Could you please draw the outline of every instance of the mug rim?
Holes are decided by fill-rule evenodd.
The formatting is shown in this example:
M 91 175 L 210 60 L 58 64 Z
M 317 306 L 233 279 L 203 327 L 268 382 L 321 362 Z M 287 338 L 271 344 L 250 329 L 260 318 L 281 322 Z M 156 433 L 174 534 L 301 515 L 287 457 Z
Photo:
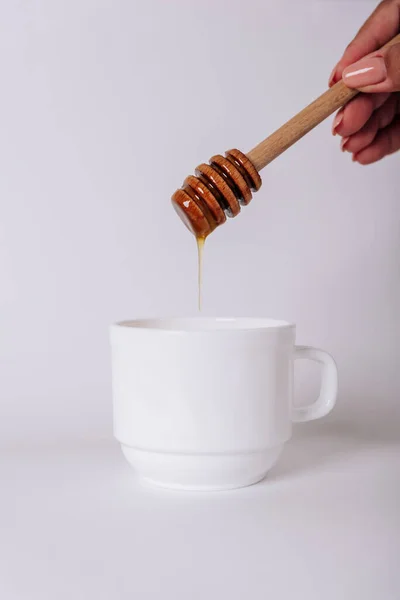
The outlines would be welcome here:
M 285 320 L 266 317 L 216 317 L 196 316 L 194 317 L 153 317 L 129 319 L 114 323 L 111 327 L 116 329 L 140 331 L 149 331 L 167 333 L 179 333 L 183 334 L 204 333 L 217 333 L 276 331 L 295 329 L 295 324 Z

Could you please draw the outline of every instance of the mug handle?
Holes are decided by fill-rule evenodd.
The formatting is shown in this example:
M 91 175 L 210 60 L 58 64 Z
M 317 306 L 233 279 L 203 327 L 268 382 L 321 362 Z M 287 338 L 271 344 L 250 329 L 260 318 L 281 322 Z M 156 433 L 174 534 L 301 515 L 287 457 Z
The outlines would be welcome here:
M 304 407 L 292 407 L 292 422 L 304 422 L 309 421 L 323 417 L 329 413 L 333 408 L 336 402 L 338 387 L 338 375 L 336 363 L 332 357 L 326 352 L 312 347 L 302 346 L 296 346 L 294 352 L 294 360 L 301 359 L 309 359 L 322 364 L 322 372 L 320 393 L 318 398 L 315 403 Z

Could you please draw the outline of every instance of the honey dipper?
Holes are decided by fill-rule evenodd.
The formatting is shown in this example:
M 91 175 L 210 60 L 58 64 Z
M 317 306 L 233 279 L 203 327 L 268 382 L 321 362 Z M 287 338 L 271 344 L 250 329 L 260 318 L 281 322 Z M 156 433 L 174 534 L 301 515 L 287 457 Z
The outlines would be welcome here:
M 189 230 L 198 238 L 205 238 L 217 227 L 225 222 L 227 217 L 234 217 L 239 214 L 241 207 L 248 204 L 252 197 L 252 192 L 259 190 L 262 183 L 259 172 L 271 162 L 334 112 L 343 106 L 360 92 L 349 88 L 341 80 L 332 87 L 246 154 L 236 149 L 226 151 L 225 156 L 215 155 L 210 159 L 209 164 L 203 163 L 196 168 L 195 175 L 191 175 L 186 178 L 182 187 L 173 194 L 172 199 L 173 206 Z M 384 47 L 400 42 L 400 33 L 388 43 Z

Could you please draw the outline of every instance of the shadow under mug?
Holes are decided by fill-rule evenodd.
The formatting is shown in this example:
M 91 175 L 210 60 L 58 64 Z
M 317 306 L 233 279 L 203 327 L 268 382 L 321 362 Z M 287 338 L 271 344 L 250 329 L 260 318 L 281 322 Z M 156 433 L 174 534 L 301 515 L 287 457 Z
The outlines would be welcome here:
M 202 317 L 175 319 L 146 319 L 121 322 L 111 327 L 114 432 L 126 458 L 140 476 L 150 482 L 168 488 L 194 490 L 222 490 L 247 486 L 262 480 L 278 459 L 285 443 L 291 438 L 292 422 L 305 422 L 325 416 L 335 405 L 337 393 L 337 369 L 333 358 L 325 352 L 314 348 L 295 345 L 295 326 L 287 322 L 261 318 L 220 319 Z M 307 407 L 296 408 L 293 404 L 293 367 L 295 359 L 310 359 L 322 365 L 321 389 L 318 399 Z

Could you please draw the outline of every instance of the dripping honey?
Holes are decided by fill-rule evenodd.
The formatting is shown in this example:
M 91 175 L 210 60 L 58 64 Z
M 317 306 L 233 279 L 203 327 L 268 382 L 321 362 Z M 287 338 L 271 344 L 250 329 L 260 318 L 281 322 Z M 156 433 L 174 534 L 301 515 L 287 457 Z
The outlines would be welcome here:
M 198 308 L 200 312 L 202 309 L 202 294 L 203 272 L 203 254 L 205 242 L 206 237 L 196 237 L 197 246 L 198 254 Z

